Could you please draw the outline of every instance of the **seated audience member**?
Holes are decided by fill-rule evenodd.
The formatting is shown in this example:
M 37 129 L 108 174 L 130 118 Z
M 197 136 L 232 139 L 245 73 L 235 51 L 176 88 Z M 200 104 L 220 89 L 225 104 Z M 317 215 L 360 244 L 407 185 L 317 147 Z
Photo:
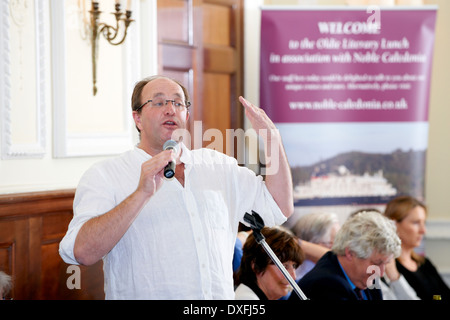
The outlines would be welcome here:
M 235 300 L 276 300 L 284 296 L 292 289 L 288 281 L 274 263 L 261 245 L 257 243 L 253 234 L 250 234 L 247 239 L 244 245 L 240 268 L 238 274 L 239 285 L 235 291 Z M 295 236 L 288 231 L 279 227 L 269 228 L 265 227 L 261 231 L 265 238 L 266 243 L 268 244 L 278 258 L 283 264 L 291 276 L 295 279 L 295 269 L 302 263 L 304 259 L 302 250 Z
M 378 282 L 382 291 L 383 300 L 420 300 L 413 288 L 409 285 L 405 278 L 398 271 L 396 265 L 395 259 L 392 259 L 386 266 L 384 275 Z M 350 214 L 350 217 L 361 212 L 374 211 L 382 214 L 382 212 L 377 209 L 361 209 Z
M 426 231 L 425 222 L 427 214 L 427 209 L 425 205 L 413 197 L 407 196 L 401 196 L 392 200 L 386 205 L 385 216 L 395 221 L 398 234 L 401 240 L 401 254 L 396 260 L 396 266 L 399 271 L 421 299 L 426 300 L 432 300 L 434 295 L 440 295 L 443 300 L 450 300 L 450 290 L 443 280 L 434 266 L 428 258 L 419 255 L 414 251 L 420 244 Z
M 12 285 L 11 276 L 10 276 L 2 271 L 0 271 L 0 300 L 5 300 L 11 289 Z
M 312 213 L 301 217 L 297 222 L 293 228 L 294 234 L 303 241 L 308 241 L 312 243 L 319 244 L 331 250 L 336 234 L 340 227 L 337 215 L 334 213 Z M 307 259 L 296 269 L 296 278 L 299 279 L 301 278 L 314 267 L 315 264 L 312 260 Z
M 378 283 L 380 285 L 381 291 L 383 294 L 383 300 L 420 300 L 413 288 L 409 284 L 406 280 L 401 273 L 399 273 L 395 264 L 395 259 L 392 259 L 386 266 L 385 273 Z M 382 212 L 377 209 L 361 209 L 350 214 L 350 217 L 361 212 L 374 211 L 383 214 Z
M 337 234 L 331 251 L 326 253 L 317 263 L 313 269 L 298 281 L 298 285 L 309 299 L 314 300 L 382 300 L 382 293 L 373 282 L 376 275 L 383 276 L 386 264 L 392 259 L 400 254 L 401 248 L 400 240 L 396 233 L 395 225 L 378 212 L 363 212 L 355 215 L 346 220 Z M 290 299 L 299 299 L 295 295 L 291 295 Z

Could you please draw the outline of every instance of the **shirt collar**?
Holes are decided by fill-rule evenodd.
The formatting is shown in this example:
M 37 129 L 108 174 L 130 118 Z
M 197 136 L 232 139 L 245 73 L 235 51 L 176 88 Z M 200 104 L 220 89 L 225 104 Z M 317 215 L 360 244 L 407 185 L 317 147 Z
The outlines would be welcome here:
M 346 273 L 344 269 L 340 263 L 338 258 L 337 262 L 338 261 L 340 267 L 343 272 L 346 279 L 350 285 L 352 289 L 352 290 L 356 289 L 356 287 L 350 279 Z
M 135 145 L 134 149 L 139 155 L 140 156 L 142 157 L 144 161 L 146 161 L 152 158 L 152 156 L 150 155 L 144 150 L 140 148 L 139 148 L 138 144 L 136 145 Z
M 353 291 L 355 291 L 357 288 L 350 279 L 343 268 L 338 259 L 338 262 L 340 267 L 343 272 L 346 279 L 350 285 Z M 359 289 L 361 293 L 363 301 L 364 300 L 369 300 L 367 299 L 367 295 L 365 291 L 365 290 Z
M 192 162 L 192 154 L 191 150 L 190 150 L 185 146 L 183 142 L 178 143 L 180 144 L 182 152 L 181 154 L 180 161 L 186 165 L 187 164 L 191 164 Z

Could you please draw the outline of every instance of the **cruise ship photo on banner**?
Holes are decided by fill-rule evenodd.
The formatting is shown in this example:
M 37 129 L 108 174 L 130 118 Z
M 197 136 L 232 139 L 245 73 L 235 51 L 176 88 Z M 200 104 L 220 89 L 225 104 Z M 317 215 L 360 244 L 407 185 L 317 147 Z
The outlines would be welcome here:
M 360 205 L 365 204 L 369 205 L 386 203 L 397 195 L 397 190 L 383 175 L 383 169 L 373 174 L 367 172 L 361 175 L 354 174 L 347 169 L 344 165 L 340 165 L 336 170 L 327 172 L 317 172 L 313 173 L 308 181 L 297 184 L 294 188 L 294 202 L 295 206 L 318 206 L 341 205 Z

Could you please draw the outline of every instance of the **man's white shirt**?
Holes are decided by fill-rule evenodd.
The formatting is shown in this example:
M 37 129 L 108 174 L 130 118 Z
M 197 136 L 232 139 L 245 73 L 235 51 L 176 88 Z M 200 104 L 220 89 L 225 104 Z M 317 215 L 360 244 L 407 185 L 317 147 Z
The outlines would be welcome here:
M 286 219 L 268 191 L 263 180 L 247 168 L 239 166 L 235 159 L 210 149 L 189 150 L 182 144 L 181 162 L 185 163 L 185 183 L 184 187 L 175 179 L 163 182 L 162 187 L 153 195 L 116 246 L 103 259 L 106 299 L 234 299 L 232 268 L 232 259 L 239 221 L 243 221 L 244 213 L 253 210 L 259 213 L 267 226 L 281 225 Z M 67 264 L 78 264 L 72 251 L 79 230 L 86 221 L 110 211 L 136 190 L 140 177 L 141 165 L 152 157 L 137 147 L 116 158 L 104 161 L 95 165 L 84 174 L 77 188 L 74 201 L 74 215 L 66 235 L 60 244 L 60 255 Z

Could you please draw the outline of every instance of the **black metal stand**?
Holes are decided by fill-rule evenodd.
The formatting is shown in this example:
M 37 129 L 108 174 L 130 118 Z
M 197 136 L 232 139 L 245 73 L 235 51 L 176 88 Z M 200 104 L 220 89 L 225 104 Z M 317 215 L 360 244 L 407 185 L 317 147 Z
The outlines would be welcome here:
M 250 227 L 253 231 L 253 234 L 258 244 L 261 244 L 266 252 L 288 281 L 294 290 L 301 300 L 309 300 L 302 291 L 299 287 L 296 282 L 291 276 L 281 262 L 267 243 L 265 239 L 264 235 L 262 235 L 261 230 L 264 226 L 264 222 L 258 213 L 252 210 L 252 214 L 245 213 L 244 217 L 244 221 L 249 222 Z

